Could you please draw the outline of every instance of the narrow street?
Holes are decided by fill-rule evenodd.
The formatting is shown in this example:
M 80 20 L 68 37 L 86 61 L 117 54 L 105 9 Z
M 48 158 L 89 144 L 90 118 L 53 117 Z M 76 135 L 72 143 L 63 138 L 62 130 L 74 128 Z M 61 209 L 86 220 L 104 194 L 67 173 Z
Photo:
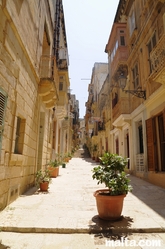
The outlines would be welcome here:
M 140 249 L 165 249 L 165 0 L 107 0 L 103 1 L 59 0 L 0 0 L 0 249 L 103 249 L 108 248 L 119 249 L 123 248 Z M 97 164 L 101 156 L 103 164 L 91 171 Z M 103 206 L 103 199 L 107 200 Z
M 105 221 L 99 219 L 93 194 L 95 190 L 105 186 L 98 186 L 96 181 L 92 179 L 92 175 L 91 170 L 96 164 L 83 149 L 77 151 L 72 159 L 67 164 L 66 168 L 60 168 L 60 173 L 58 177 L 52 179 L 48 193 L 41 193 L 35 188 L 31 189 L 12 203 L 0 213 L 0 240 L 1 242 L 0 249 L 6 248 L 17 249 L 45 249 L 49 248 L 68 249 L 101 249 L 109 247 L 106 241 L 117 241 L 122 238 L 130 240 L 134 240 L 137 242 L 141 240 L 157 240 L 161 241 L 161 249 L 165 249 L 165 201 L 162 197 L 165 193 L 165 189 L 155 186 L 135 177 L 131 176 L 131 183 L 133 186 L 133 192 L 128 194 L 124 201 L 123 216 L 121 220 L 115 222 Z M 134 247 L 140 249 L 155 247 L 147 247 L 143 246 Z M 114 248 L 121 248 L 114 244 Z

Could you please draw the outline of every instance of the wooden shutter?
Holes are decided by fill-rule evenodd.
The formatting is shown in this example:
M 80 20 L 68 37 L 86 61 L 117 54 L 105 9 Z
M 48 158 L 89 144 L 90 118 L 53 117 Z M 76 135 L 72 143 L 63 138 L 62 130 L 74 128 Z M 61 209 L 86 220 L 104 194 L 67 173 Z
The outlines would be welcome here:
M 148 164 L 148 170 L 150 171 L 154 171 L 155 169 L 155 165 L 154 150 L 154 140 L 153 131 L 154 133 L 153 128 L 153 121 L 151 117 L 150 119 L 146 120 L 146 128 L 147 144 L 147 148 Z
M 164 131 L 164 142 L 165 140 L 165 108 L 163 111 L 163 119 Z

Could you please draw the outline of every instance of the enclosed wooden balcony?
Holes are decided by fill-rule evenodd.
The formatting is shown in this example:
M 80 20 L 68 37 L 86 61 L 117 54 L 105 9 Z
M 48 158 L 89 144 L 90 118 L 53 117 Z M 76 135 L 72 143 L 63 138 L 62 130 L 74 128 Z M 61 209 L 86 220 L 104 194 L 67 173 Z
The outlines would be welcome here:
M 113 76 L 117 71 L 120 66 L 121 65 L 126 64 L 128 57 L 129 53 L 128 48 L 127 46 L 119 46 L 117 50 L 114 58 L 111 64 L 111 72 Z
M 112 120 L 113 118 L 112 122 L 114 122 L 120 115 L 125 114 L 130 114 L 130 106 L 129 99 L 124 97 L 122 97 L 118 100 L 117 104 L 116 102 L 112 109 Z
M 58 66 L 59 70 L 68 70 L 69 61 L 68 57 L 68 53 L 67 48 L 59 48 L 59 52 L 58 57 L 59 55 L 58 60 Z
M 60 106 L 64 106 L 68 104 L 68 100 L 69 100 L 68 96 L 69 92 L 69 80 L 68 71 L 60 71 L 59 74 L 59 98 L 57 102 L 57 105 Z
M 150 54 L 150 63 L 151 71 L 150 78 L 155 81 L 160 83 L 165 84 L 165 33 L 160 40 L 158 42 Z
M 43 56 L 41 57 L 40 70 L 40 81 L 39 85 L 38 90 L 39 95 L 42 97 L 42 101 L 45 103 L 46 107 L 47 108 L 49 109 L 54 107 L 57 101 L 59 93 L 59 88 L 58 71 L 56 65 L 55 57 L 51 56 Z

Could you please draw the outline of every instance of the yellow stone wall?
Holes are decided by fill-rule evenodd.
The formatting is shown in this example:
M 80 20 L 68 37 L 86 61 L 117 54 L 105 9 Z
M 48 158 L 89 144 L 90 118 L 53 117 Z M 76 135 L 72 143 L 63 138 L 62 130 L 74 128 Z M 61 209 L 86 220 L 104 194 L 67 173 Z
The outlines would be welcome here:
M 0 209 L 4 208 L 7 204 L 14 200 L 18 195 L 22 193 L 34 184 L 34 174 L 37 168 L 37 163 L 39 140 L 40 116 L 41 111 L 45 116 L 45 121 L 43 129 L 44 140 L 43 138 L 42 164 L 40 167 L 50 160 L 51 147 L 50 130 L 51 111 L 45 108 L 38 94 L 39 70 L 40 58 L 42 54 L 42 47 L 44 28 L 45 22 L 46 24 L 50 40 L 51 42 L 53 36 L 51 27 L 52 23 L 49 15 L 46 11 L 46 5 L 47 1 L 39 1 L 39 6 L 37 1 L 27 1 L 11 0 L 3 1 L 0 1 L 0 88 L 4 90 L 8 95 L 4 121 L 5 121 L 2 139 L 2 147 L 0 155 Z M 22 154 L 15 154 L 14 151 L 16 135 L 16 131 L 17 115 L 25 120 L 24 146 Z

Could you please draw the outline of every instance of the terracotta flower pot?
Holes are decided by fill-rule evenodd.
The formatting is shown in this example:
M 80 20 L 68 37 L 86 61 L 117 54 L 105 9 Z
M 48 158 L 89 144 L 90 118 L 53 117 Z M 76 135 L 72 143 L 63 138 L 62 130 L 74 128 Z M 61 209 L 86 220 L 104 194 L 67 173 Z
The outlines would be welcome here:
M 96 199 L 97 208 L 98 212 L 100 218 L 106 220 L 118 220 L 121 216 L 122 211 L 123 207 L 123 203 L 124 197 L 127 195 L 123 194 L 125 195 L 112 196 L 104 194 L 102 194 L 109 191 L 106 189 L 100 189 L 102 190 L 97 190 L 94 194 L 94 195 Z
M 42 192 L 48 191 L 49 183 L 50 182 L 44 182 L 40 183 L 40 191 L 44 191 Z
M 59 174 L 59 167 L 50 167 L 48 168 L 50 172 L 50 176 L 54 178 L 56 178 Z

